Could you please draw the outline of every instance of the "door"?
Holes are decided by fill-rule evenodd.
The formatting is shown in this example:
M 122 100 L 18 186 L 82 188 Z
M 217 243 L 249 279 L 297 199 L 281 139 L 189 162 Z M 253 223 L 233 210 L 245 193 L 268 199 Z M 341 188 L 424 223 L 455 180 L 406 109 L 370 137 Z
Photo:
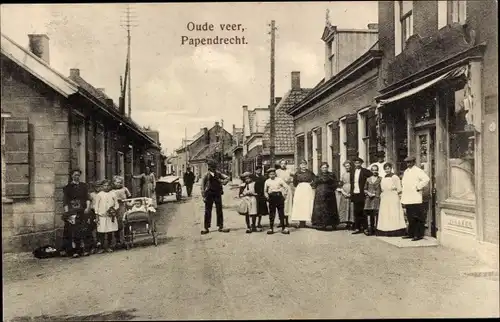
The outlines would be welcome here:
M 426 235 L 428 236 L 437 237 L 436 202 L 435 179 L 435 153 L 434 149 L 435 133 L 435 129 L 431 128 L 429 129 L 418 130 L 415 132 L 416 140 L 416 165 L 423 169 L 426 172 L 430 179 L 429 185 L 423 189 L 423 198 L 424 208 L 427 214 Z

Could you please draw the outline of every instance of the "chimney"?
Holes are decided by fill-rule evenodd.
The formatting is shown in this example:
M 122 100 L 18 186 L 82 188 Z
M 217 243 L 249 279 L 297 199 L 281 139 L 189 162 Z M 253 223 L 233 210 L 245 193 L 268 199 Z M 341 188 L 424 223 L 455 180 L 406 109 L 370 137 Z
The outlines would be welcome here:
M 291 74 L 291 88 L 292 90 L 296 90 L 301 88 L 300 85 L 300 72 L 298 71 L 292 71 Z
M 378 23 L 371 23 L 367 25 L 368 29 L 373 30 L 377 30 L 378 28 Z
M 73 69 L 70 69 L 70 78 L 79 77 L 80 75 L 80 70 L 75 68 L 71 68 Z
M 114 103 L 112 99 L 111 98 L 107 98 L 106 101 L 106 105 L 110 107 L 114 108 Z
M 48 64 L 50 64 L 49 47 L 49 37 L 45 34 L 30 34 L 28 35 L 29 39 L 29 48 L 32 53 L 43 60 Z
M 216 121 L 215 124 L 216 127 L 219 127 L 219 122 Z
M 125 115 L 125 105 L 124 98 L 120 96 L 119 101 L 119 111 L 121 115 Z
M 275 105 L 278 105 L 282 98 L 283 97 L 275 97 Z
M 203 130 L 205 139 L 205 143 L 207 144 L 211 143 L 210 142 L 209 132 L 207 127 L 204 127 Z

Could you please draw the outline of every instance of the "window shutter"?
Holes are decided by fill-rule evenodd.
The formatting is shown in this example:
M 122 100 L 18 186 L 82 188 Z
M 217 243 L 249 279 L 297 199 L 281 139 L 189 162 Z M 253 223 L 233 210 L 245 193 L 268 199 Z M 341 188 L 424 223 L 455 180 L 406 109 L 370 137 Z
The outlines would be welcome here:
M 308 153 L 307 158 L 308 166 L 309 170 L 314 170 L 312 169 L 313 153 L 312 139 L 313 141 L 312 132 L 312 131 L 309 131 L 307 134 L 307 147 Z
M 19 119 L 5 119 L 5 163 L 6 169 L 5 176 L 5 182 L 6 196 L 13 199 L 30 197 L 30 183 L 31 179 L 30 166 L 30 141 L 29 122 L 27 118 Z
M 317 173 L 320 173 L 320 171 L 322 160 L 322 129 L 321 127 L 316 130 L 317 144 Z
M 366 131 L 368 138 L 368 152 L 369 160 L 365 161 L 369 164 L 376 162 L 377 158 L 377 152 L 378 148 L 377 139 L 377 124 L 376 117 L 374 109 L 370 109 L 367 113 L 367 123 L 366 121 L 367 126 Z
M 305 136 L 302 135 L 302 136 L 297 137 L 296 146 L 297 164 L 301 164 L 299 163 L 304 159 L 305 149 Z
M 87 182 L 92 182 L 96 181 L 96 175 L 95 152 L 95 128 L 92 120 L 86 121 L 87 137 L 87 179 L 86 177 Z
M 331 148 L 332 158 L 332 163 L 331 168 L 333 173 L 334 172 L 337 176 L 338 179 L 340 175 L 340 133 L 339 122 L 337 121 L 332 124 L 332 142 Z
M 346 117 L 346 134 L 347 144 L 347 159 L 352 160 L 358 156 L 358 137 L 357 118 L 357 114 L 353 114 Z

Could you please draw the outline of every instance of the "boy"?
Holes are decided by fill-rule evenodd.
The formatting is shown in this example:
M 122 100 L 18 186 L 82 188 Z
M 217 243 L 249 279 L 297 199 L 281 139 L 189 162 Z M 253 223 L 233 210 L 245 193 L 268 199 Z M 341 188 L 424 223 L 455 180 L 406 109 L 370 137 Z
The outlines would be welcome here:
M 290 234 L 285 224 L 284 204 L 286 196 L 288 192 L 288 185 L 280 178 L 276 177 L 276 171 L 273 167 L 267 170 L 269 178 L 265 182 L 264 187 L 264 191 L 265 195 L 268 200 L 269 204 L 270 220 L 270 228 L 267 234 L 274 234 L 274 222 L 277 210 L 279 215 L 280 225 L 282 229 L 282 234 Z

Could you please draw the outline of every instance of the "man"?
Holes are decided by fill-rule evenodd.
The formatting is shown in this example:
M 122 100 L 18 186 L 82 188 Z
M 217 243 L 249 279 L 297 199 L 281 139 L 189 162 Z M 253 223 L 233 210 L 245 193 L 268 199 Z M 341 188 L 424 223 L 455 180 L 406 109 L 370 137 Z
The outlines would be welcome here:
M 229 182 L 229 177 L 217 171 L 215 162 L 209 161 L 208 164 L 208 173 L 203 177 L 201 187 L 201 192 L 205 205 L 204 226 L 204 230 L 201 231 L 201 234 L 208 234 L 211 226 L 212 212 L 213 205 L 215 202 L 216 210 L 218 231 L 228 233 L 229 229 L 223 227 L 223 213 L 222 204 L 223 186 Z
M 411 238 L 413 242 L 423 239 L 425 228 L 426 215 L 424 212 L 423 206 L 422 189 L 429 185 L 430 179 L 425 171 L 415 165 L 416 157 L 410 156 L 404 160 L 407 164 L 407 169 L 404 171 L 402 181 L 402 189 L 401 202 L 404 208 L 406 208 L 406 213 L 408 221 L 408 234 L 402 238 L 408 239 Z
M 366 216 L 364 215 L 365 193 L 365 185 L 368 178 L 372 176 L 372 172 L 368 169 L 361 167 L 364 161 L 358 157 L 353 160 L 355 167 L 354 171 L 350 171 L 350 181 L 351 187 L 350 198 L 353 205 L 354 222 L 354 226 L 355 230 L 352 234 L 359 234 L 364 233 L 364 229 L 368 229 L 368 224 Z
M 377 154 L 377 162 L 371 164 L 369 168 L 371 169 L 373 165 L 376 165 L 378 167 L 379 171 L 379 177 L 384 178 L 386 174 L 385 169 L 384 171 L 384 166 L 386 162 L 385 159 L 385 152 L 383 151 L 379 151 Z
M 190 167 L 188 167 L 186 172 L 184 173 L 183 178 L 184 184 L 186 187 L 188 197 L 191 197 L 193 187 L 195 179 L 195 176 Z
M 279 217 L 280 225 L 282 234 L 289 234 L 289 230 L 286 228 L 285 221 L 285 214 L 284 209 L 286 196 L 288 192 L 288 185 L 285 181 L 280 178 L 276 176 L 276 171 L 273 167 L 267 170 L 269 177 L 265 182 L 264 189 L 265 196 L 269 203 L 270 228 L 266 234 L 274 234 L 274 224 L 276 213 L 277 211 Z
M 261 221 L 262 221 L 262 216 L 265 216 L 269 214 L 269 208 L 268 210 L 267 200 L 264 192 L 264 188 L 265 182 L 267 178 L 262 173 L 262 168 L 258 166 L 255 170 L 254 178 L 255 186 L 255 191 L 257 195 L 257 215 L 258 213 L 257 222 L 257 230 L 260 231 L 263 229 Z

